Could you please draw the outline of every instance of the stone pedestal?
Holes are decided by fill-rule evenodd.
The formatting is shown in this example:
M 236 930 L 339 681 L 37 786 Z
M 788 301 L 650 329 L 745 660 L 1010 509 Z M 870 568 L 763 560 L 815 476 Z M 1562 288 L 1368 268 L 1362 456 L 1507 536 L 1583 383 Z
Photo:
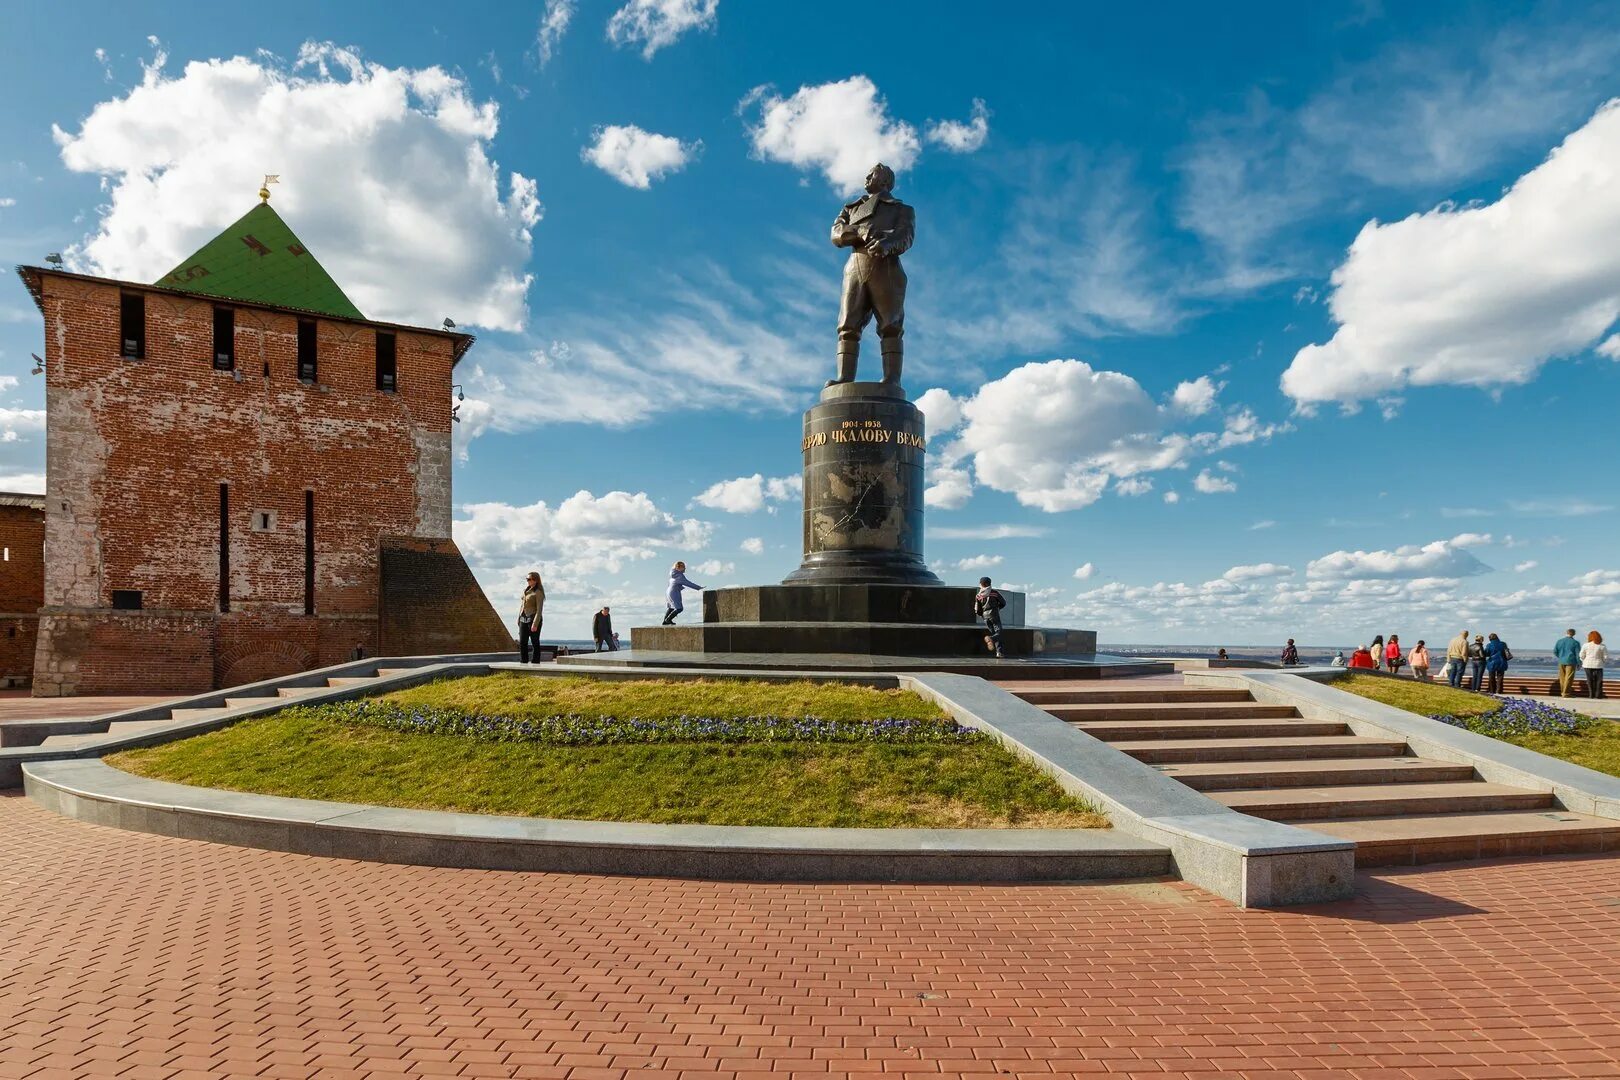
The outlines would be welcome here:
M 783 581 L 786 585 L 880 584 L 942 586 L 923 561 L 924 465 L 926 438 L 923 416 L 897 385 L 877 382 L 853 382 L 824 389 L 820 403 L 805 412 L 803 432 L 803 563 Z

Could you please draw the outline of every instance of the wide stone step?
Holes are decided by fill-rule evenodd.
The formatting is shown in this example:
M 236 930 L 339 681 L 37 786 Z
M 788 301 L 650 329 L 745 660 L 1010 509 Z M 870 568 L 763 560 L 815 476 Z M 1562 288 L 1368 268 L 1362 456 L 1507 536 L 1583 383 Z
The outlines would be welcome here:
M 1124 704 L 1112 703 L 1069 706 L 1046 706 L 1043 710 L 1066 721 L 1128 720 L 1223 719 L 1275 719 L 1298 717 L 1297 709 L 1289 705 L 1268 705 L 1256 703 L 1177 703 Z
M 169 719 L 174 722 L 191 721 L 211 718 L 223 715 L 230 710 L 214 706 L 213 708 L 180 708 L 171 710 Z
M 302 686 L 300 687 L 287 687 L 279 688 L 277 693 L 280 698 L 290 698 L 299 697 L 330 689 L 328 686 Z
M 68 749 L 81 747 L 106 740 L 110 736 L 105 732 L 97 732 L 71 735 L 50 735 L 43 739 L 38 745 L 42 747 L 57 749 Z
M 1242 789 L 1212 792 L 1210 797 L 1240 812 L 1277 821 L 1418 814 L 1456 814 L 1492 811 L 1546 809 L 1553 807 L 1552 793 L 1472 780 L 1434 783 L 1374 784 L 1283 789 Z
M 1313 721 L 1301 719 L 1179 719 L 1070 721 L 1071 725 L 1096 738 L 1111 742 L 1116 740 L 1131 741 L 1154 739 L 1231 739 L 1344 735 L 1351 733 L 1344 723 L 1333 721 Z
M 1060 689 L 1019 690 L 1008 686 L 1008 690 L 1015 696 L 1029 703 L 1044 706 L 1115 704 L 1214 703 L 1235 703 L 1252 701 L 1252 695 L 1246 690 L 1157 689 L 1147 690 L 1112 689 L 1096 690 L 1079 687 Z
M 1324 736 L 1320 737 L 1229 739 L 1161 739 L 1111 742 L 1111 746 L 1148 764 L 1161 763 L 1376 757 L 1398 756 L 1407 752 L 1405 741 L 1351 736 Z
M 1408 756 L 1386 758 L 1253 761 L 1214 761 L 1159 765 L 1159 771 L 1196 790 L 1208 792 L 1249 788 L 1270 789 L 1334 785 L 1432 783 L 1475 779 L 1473 766 Z
M 1412 815 L 1344 819 L 1298 818 L 1289 824 L 1357 843 L 1357 866 L 1403 865 L 1497 857 L 1620 851 L 1620 821 L 1559 810 L 1456 814 Z
M 417 669 L 411 668 L 380 668 L 377 677 L 381 678 L 394 675 L 406 673 Z
M 238 697 L 226 698 L 225 707 L 229 709 L 235 709 L 262 705 L 279 700 L 279 696 L 256 696 L 252 697 Z
M 132 721 L 116 721 L 110 724 L 107 732 L 107 736 L 124 736 L 168 728 L 177 722 L 171 717 L 163 719 Z
M 335 688 L 359 685 L 375 681 L 375 676 L 366 676 L 362 677 L 328 677 L 327 682 L 328 688 Z

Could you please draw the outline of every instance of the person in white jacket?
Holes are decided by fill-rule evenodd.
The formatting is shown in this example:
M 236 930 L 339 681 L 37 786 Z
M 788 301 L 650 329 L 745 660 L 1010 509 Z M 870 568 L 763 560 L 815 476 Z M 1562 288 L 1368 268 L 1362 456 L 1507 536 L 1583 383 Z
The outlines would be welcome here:
M 1588 636 L 1580 651 L 1580 658 L 1590 698 L 1599 699 L 1603 697 L 1603 677 L 1607 656 L 1607 650 L 1600 633 L 1594 629 Z

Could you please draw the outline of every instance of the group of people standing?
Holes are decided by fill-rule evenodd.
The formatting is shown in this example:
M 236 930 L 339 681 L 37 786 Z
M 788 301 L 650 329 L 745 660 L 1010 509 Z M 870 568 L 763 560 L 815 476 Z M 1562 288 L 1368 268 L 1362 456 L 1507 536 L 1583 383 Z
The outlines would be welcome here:
M 1466 682 L 1468 689 L 1479 693 L 1483 682 L 1486 693 L 1503 694 L 1505 676 L 1513 655 L 1510 647 L 1494 632 L 1487 635 L 1476 635 L 1470 640 L 1468 631 L 1464 629 L 1448 644 L 1444 674 L 1450 686 L 1461 689 Z
M 541 659 L 540 642 L 545 596 L 541 575 L 537 572 L 529 572 L 522 595 L 517 620 L 520 663 L 539 663 Z M 685 589 L 699 590 L 703 588 L 686 578 L 684 561 L 677 561 L 671 569 L 666 595 L 667 609 L 662 625 L 669 626 L 684 609 L 682 594 Z M 596 651 L 618 651 L 619 639 L 612 626 L 610 606 L 603 605 L 593 616 L 592 637 Z
M 1465 629 L 1449 642 L 1440 675 L 1451 687 L 1502 695 L 1506 674 L 1514 656 L 1510 646 L 1495 633 L 1472 635 Z M 1589 631 L 1584 642 L 1578 639 L 1576 629 L 1569 629 L 1552 648 L 1559 665 L 1558 696 L 1571 697 L 1577 670 L 1584 676 L 1588 697 L 1603 698 L 1603 676 L 1608 651 L 1598 630 Z M 1398 635 L 1391 634 L 1386 642 L 1381 634 L 1369 645 L 1358 647 L 1345 665 L 1341 654 L 1335 657 L 1334 665 L 1399 673 L 1403 667 L 1410 667 L 1413 679 L 1428 680 L 1431 660 L 1425 641 L 1419 640 L 1409 653 L 1403 653 Z
M 529 572 L 520 602 L 518 619 L 520 663 L 541 663 L 540 635 L 543 624 L 545 593 L 540 573 Z M 612 629 L 611 608 L 605 605 L 594 614 L 592 634 L 596 651 L 618 651 L 618 636 Z
M 1599 699 L 1603 697 L 1603 678 L 1607 657 L 1607 649 L 1599 632 L 1591 629 L 1584 642 L 1577 641 L 1577 631 L 1572 628 L 1552 648 L 1559 665 L 1559 696 L 1570 697 L 1577 666 L 1582 670 L 1586 683 L 1588 698 Z
M 1347 664 L 1343 662 L 1342 653 L 1335 655 L 1334 666 L 1388 671 L 1397 675 L 1403 667 L 1410 667 L 1413 679 L 1428 680 L 1431 664 L 1431 657 L 1425 641 L 1420 639 L 1408 653 L 1404 651 L 1397 634 L 1391 634 L 1386 642 L 1383 635 L 1376 635 L 1370 644 L 1360 646 L 1354 650 Z

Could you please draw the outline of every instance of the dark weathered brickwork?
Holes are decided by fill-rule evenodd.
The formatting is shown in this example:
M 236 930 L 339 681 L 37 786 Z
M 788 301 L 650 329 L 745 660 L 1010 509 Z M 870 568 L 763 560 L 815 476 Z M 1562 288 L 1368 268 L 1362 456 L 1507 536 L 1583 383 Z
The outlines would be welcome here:
M 428 655 L 459 651 L 501 651 L 515 647 L 510 631 L 485 599 L 453 540 L 390 536 L 381 541 L 381 589 L 379 602 L 380 652 L 389 656 Z
M 37 638 L 38 610 L 42 601 L 44 576 L 43 557 L 44 516 L 42 497 L 0 493 L 0 683 L 15 685 L 27 681 L 32 669 Z

